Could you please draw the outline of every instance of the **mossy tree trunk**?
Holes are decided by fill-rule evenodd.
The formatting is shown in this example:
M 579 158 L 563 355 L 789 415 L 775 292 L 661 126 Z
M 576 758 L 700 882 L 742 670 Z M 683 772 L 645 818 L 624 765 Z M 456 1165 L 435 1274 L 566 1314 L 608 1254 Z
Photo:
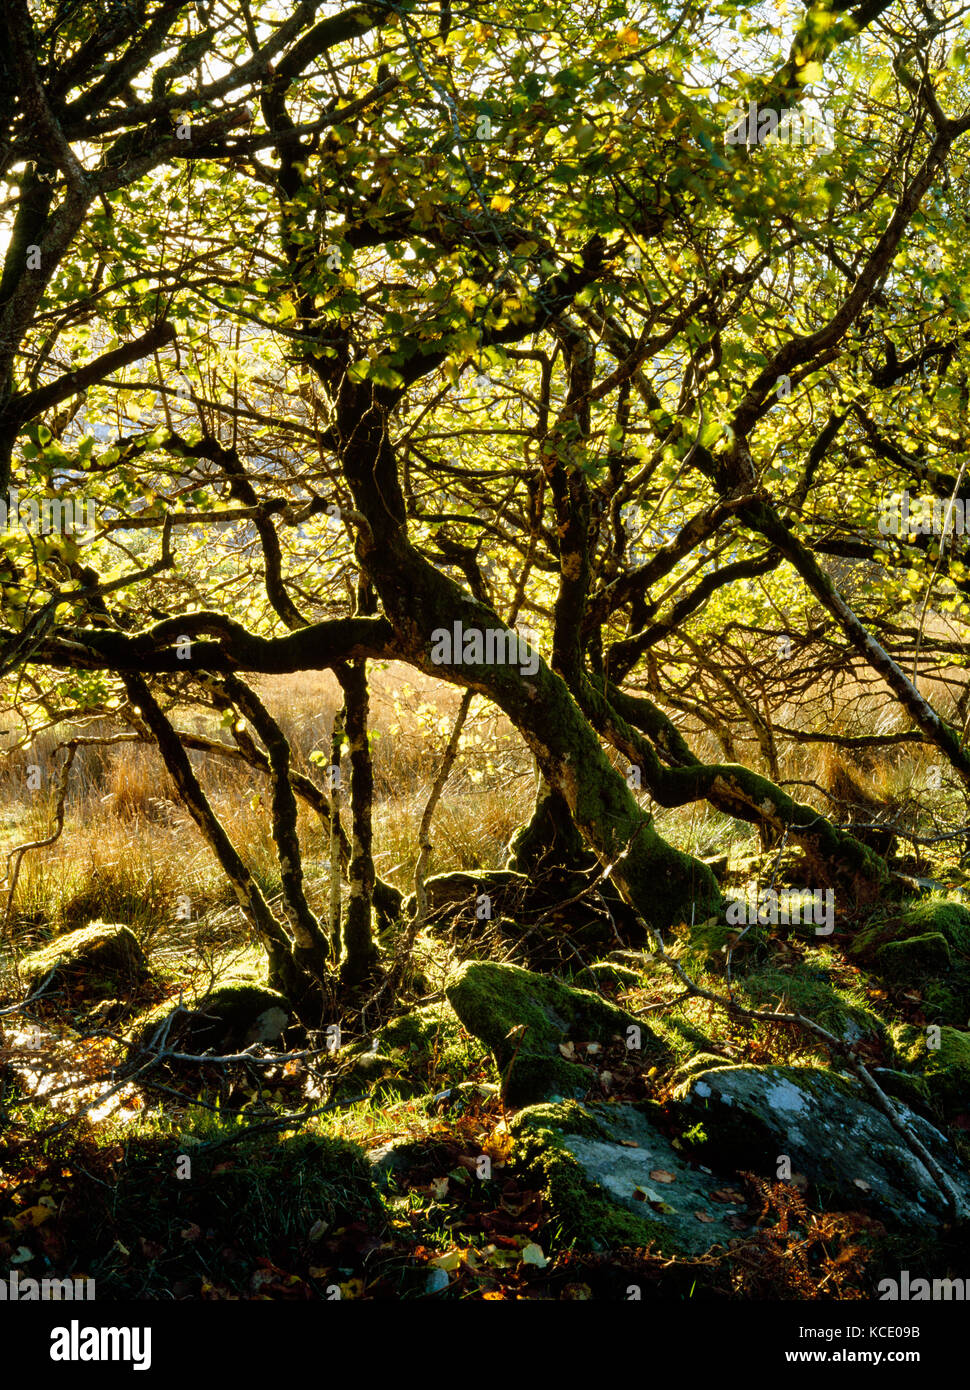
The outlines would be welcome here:
M 343 472 L 354 496 L 357 557 L 379 598 L 407 660 L 427 674 L 484 694 L 505 712 L 529 746 L 547 783 L 562 797 L 575 826 L 625 897 L 650 923 L 660 928 L 680 919 L 705 916 L 718 909 L 722 897 L 708 867 L 672 847 L 658 834 L 650 814 L 638 805 L 623 775 L 610 763 L 596 733 L 561 678 L 540 659 L 534 672 L 521 669 L 533 662 L 464 662 L 462 653 L 452 653 L 452 660 L 431 660 L 435 633 L 459 623 L 463 631 L 505 630 L 499 615 L 433 566 L 409 543 L 405 506 L 386 423 L 393 396 L 365 384 L 351 382 L 344 372 L 336 384 L 336 422 Z M 325 366 L 324 376 L 331 383 L 332 368 Z

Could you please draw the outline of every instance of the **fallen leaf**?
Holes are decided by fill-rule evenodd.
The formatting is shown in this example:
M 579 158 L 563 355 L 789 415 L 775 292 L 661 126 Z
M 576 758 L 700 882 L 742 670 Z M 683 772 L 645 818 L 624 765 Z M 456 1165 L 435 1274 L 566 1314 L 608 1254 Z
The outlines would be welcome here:
M 521 1258 L 524 1264 L 531 1265 L 540 1268 L 544 1268 L 548 1265 L 548 1261 L 539 1245 L 534 1243 L 528 1243 L 522 1251 Z
M 566 1043 L 559 1043 L 558 1048 L 563 1057 L 569 1059 L 575 1059 L 575 1045 L 571 1042 Z
M 694 1214 L 697 1220 L 707 1223 L 711 1223 L 716 1219 L 708 1213 L 701 1211 L 696 1211 Z
M 664 1170 L 653 1170 L 649 1173 L 652 1180 L 664 1183 L 670 1183 L 676 1181 L 676 1175 Z
M 10 1221 L 15 1231 L 21 1231 L 39 1226 L 52 1217 L 53 1211 L 46 1205 L 37 1204 L 28 1208 Z
M 448 1271 L 454 1271 L 461 1265 L 461 1254 L 459 1250 L 454 1250 L 434 1258 L 428 1262 L 432 1267 Z

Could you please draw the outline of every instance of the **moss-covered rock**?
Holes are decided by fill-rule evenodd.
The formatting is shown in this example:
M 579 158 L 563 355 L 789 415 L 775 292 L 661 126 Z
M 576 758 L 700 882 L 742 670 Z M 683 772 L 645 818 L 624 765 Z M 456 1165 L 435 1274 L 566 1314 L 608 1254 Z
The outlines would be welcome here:
M 891 984 L 919 989 L 925 1002 L 927 1017 L 940 1024 L 963 1027 L 970 1012 L 970 911 L 960 904 L 934 899 L 927 899 L 906 905 L 899 914 L 875 922 L 855 936 L 849 954 L 877 976 Z
M 949 1218 L 947 1201 L 927 1171 L 904 1144 L 886 1117 L 871 1105 L 859 1082 L 820 1068 L 744 1066 L 716 1068 L 693 1076 L 675 1093 L 685 1131 L 683 1139 L 687 1151 L 704 1159 L 757 1173 L 775 1182 L 782 1157 L 790 1161 L 791 1177 L 800 1172 L 809 1182 L 813 1197 L 829 1208 L 867 1209 L 889 1225 L 911 1228 L 941 1224 Z M 953 1155 L 945 1137 L 925 1119 L 900 1104 L 899 1113 L 951 1179 L 965 1205 L 970 1209 L 970 1177 Z M 686 1127 L 701 1122 L 706 1140 L 697 1144 Z
M 386 1218 L 364 1154 L 355 1143 L 323 1133 L 239 1135 L 238 1127 L 221 1120 L 193 1124 L 180 1134 L 127 1133 L 124 1158 L 110 1189 L 98 1190 L 88 1209 L 77 1203 L 65 1219 L 69 1242 L 88 1252 L 100 1293 L 109 1298 L 171 1298 L 174 1283 L 196 1298 L 204 1285 L 218 1284 L 242 1299 L 266 1295 L 265 1283 L 287 1286 L 296 1272 L 308 1278 L 312 1266 L 330 1266 L 320 1278 L 320 1292 L 342 1280 L 332 1255 L 324 1253 L 331 1233 L 352 1222 L 380 1234 Z M 182 1180 L 176 1179 L 176 1165 L 183 1166 Z
M 697 1255 L 739 1237 L 737 1223 L 744 1203 L 724 1202 L 723 1180 L 688 1163 L 652 1123 L 653 1109 L 641 1106 L 565 1103 L 530 1106 L 517 1114 L 510 1125 L 514 1140 L 513 1162 L 526 1179 L 540 1188 L 549 1217 L 565 1241 L 582 1250 L 600 1251 L 651 1245 L 661 1254 Z
M 341 1077 L 340 1094 L 375 1088 L 379 1093 L 398 1096 L 411 1096 L 454 1084 L 491 1067 L 491 1058 L 479 1040 L 466 1031 L 447 1002 L 433 1004 L 394 1019 L 382 1028 L 372 1041 L 353 1044 L 345 1050 L 350 1069 Z
M 732 969 L 736 972 L 754 962 L 764 960 L 768 945 L 766 928 L 758 923 L 745 928 L 727 923 L 723 916 L 714 916 L 693 924 L 688 930 L 687 941 L 689 950 L 700 957 L 706 969 L 724 973 L 728 946 L 732 946 Z
M 917 1113 L 932 1115 L 932 1103 L 928 1086 L 919 1076 L 894 1068 L 874 1068 L 874 1077 L 885 1093 L 893 1099 L 901 1101 Z
M 38 1000 L 41 1004 L 56 995 L 84 999 L 112 998 L 132 991 L 149 977 L 149 964 L 140 944 L 132 931 L 127 926 L 96 921 L 84 927 L 60 936 L 25 957 L 20 964 L 21 975 L 32 991 L 41 986 L 47 976 L 52 975 Z
M 777 1004 L 784 1010 L 800 1013 L 812 1019 L 847 1043 L 854 1043 L 866 1038 L 882 1038 L 886 1031 L 884 1022 L 868 1004 L 860 988 L 838 986 L 827 968 L 799 965 L 784 969 L 770 963 L 744 975 L 739 981 L 736 992 L 741 1000 L 758 1009 Z M 814 952 L 809 959 L 819 959 L 820 953 Z
M 464 1026 L 492 1048 L 508 1102 L 516 1106 L 553 1098 L 578 1098 L 585 1095 L 594 1077 L 588 1068 L 563 1056 L 560 1048 L 571 1042 L 593 1041 L 605 1044 L 626 1039 L 628 1027 L 639 1028 L 642 1053 L 658 1065 L 669 1054 L 659 1040 L 638 1020 L 590 992 L 573 989 L 550 978 L 512 966 L 469 961 L 446 984 L 446 996 Z
M 941 933 L 925 933 L 898 941 L 888 942 L 875 950 L 872 963 L 874 968 L 889 981 L 899 984 L 915 984 L 934 975 L 949 972 L 953 962 L 949 942 Z
M 901 916 L 901 925 L 909 936 L 916 936 L 928 933 L 940 933 L 954 950 L 970 954 L 970 910 L 961 904 L 937 899 L 927 899 L 908 904 Z
M 173 1006 L 168 1000 L 139 1017 L 130 1033 L 130 1056 L 163 1045 L 169 1049 L 196 1055 L 206 1053 L 221 1054 L 234 1053 L 257 1042 L 277 1042 L 292 1016 L 286 997 L 267 986 L 245 981 L 228 981 L 219 985 L 189 1006 Z
M 594 962 L 577 974 L 573 983 L 575 987 L 596 991 L 603 988 L 629 989 L 642 983 L 642 976 L 638 971 L 626 965 L 611 961 Z
M 702 1051 L 677 1065 L 669 1080 L 671 1086 L 675 1087 L 680 1086 L 691 1077 L 700 1073 L 722 1067 L 729 1067 L 735 1065 L 731 1060 L 706 1051 Z
M 946 1026 L 932 1029 L 910 1025 L 899 1025 L 893 1029 L 893 1039 L 897 1055 L 904 1069 L 916 1073 L 929 1100 L 949 1117 L 961 1112 L 970 1111 L 970 1033 Z
M 854 958 L 867 960 L 885 944 L 904 941 L 929 935 L 943 937 L 951 951 L 970 955 L 970 910 L 959 904 L 937 899 L 926 899 L 906 904 L 898 914 L 878 919 L 855 935 L 849 951 Z

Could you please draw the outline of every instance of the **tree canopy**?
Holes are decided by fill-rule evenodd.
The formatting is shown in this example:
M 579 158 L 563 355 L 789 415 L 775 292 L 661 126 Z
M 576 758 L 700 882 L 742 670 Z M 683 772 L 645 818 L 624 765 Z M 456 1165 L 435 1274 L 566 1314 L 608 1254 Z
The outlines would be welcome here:
M 9 498 L 0 577 L 3 664 L 20 735 L 107 713 L 156 744 L 289 991 L 318 1001 L 379 971 L 371 908 L 395 915 L 399 899 L 373 873 L 366 664 L 394 658 L 495 704 L 538 760 L 541 804 L 592 853 L 641 928 L 716 911 L 721 896 L 708 866 L 663 841 L 648 808 L 702 802 L 801 846 L 843 903 L 861 905 L 891 891 L 886 859 L 821 808 L 778 785 L 778 738 L 859 746 L 923 741 L 957 785 L 970 782 L 970 759 L 957 715 L 930 703 L 922 677 L 962 667 L 969 574 L 963 527 L 885 523 L 895 495 L 967 506 L 967 80 L 963 13 L 873 1 L 786 7 L 537 3 L 454 9 L 451 4 L 270 5 L 9 3 L 3 12 L 2 164 L 5 247 L 0 293 L 0 490 Z M 250 678 L 329 667 L 345 688 L 353 832 L 343 849 L 352 887 L 340 940 L 312 910 L 303 889 L 296 797 L 330 816 L 325 778 L 304 775 Z M 202 703 L 220 711 L 241 753 L 269 770 L 286 914 L 274 916 L 193 771 L 179 710 Z M 802 700 L 797 727 L 776 725 L 779 710 L 818 685 L 864 691 L 903 716 L 891 733 L 831 733 L 820 701 Z M 704 762 L 683 732 L 686 717 L 716 733 L 726 760 Z M 473 635 L 512 632 L 524 637 L 494 660 Z

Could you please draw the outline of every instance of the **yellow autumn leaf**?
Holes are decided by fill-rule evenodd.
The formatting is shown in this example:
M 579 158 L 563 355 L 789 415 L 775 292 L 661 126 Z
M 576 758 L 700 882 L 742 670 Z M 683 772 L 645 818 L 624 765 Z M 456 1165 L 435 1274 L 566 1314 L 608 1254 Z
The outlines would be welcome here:
M 497 194 L 492 197 L 490 206 L 493 210 L 504 213 L 511 207 L 512 200 L 509 196 L 502 194 Z
M 11 1220 L 12 1227 L 17 1231 L 38 1227 L 53 1216 L 54 1212 L 47 1206 L 38 1204 L 27 1209 Z
M 432 1267 L 451 1272 L 457 1269 L 461 1263 L 461 1254 L 458 1250 L 454 1250 L 433 1258 L 429 1263 Z

